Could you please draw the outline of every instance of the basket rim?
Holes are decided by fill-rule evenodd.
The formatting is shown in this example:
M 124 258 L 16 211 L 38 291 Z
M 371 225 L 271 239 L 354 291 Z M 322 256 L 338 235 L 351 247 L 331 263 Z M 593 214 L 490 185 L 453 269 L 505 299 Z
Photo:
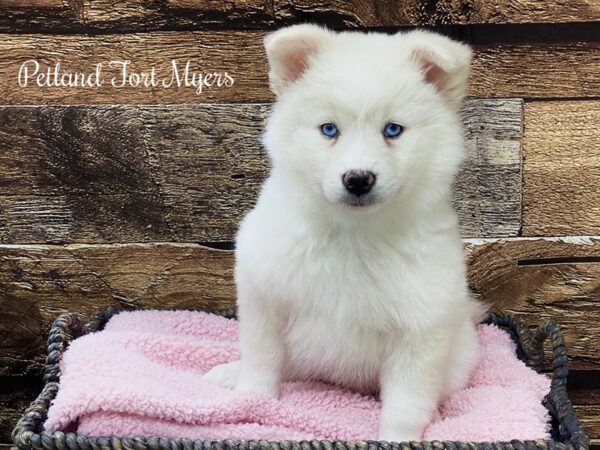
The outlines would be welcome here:
M 21 450 L 89 450 L 103 449 L 128 450 L 345 450 L 455 450 L 461 449 L 478 450 L 589 450 L 589 440 L 568 397 L 566 387 L 568 373 L 566 347 L 560 328 L 552 319 L 531 330 L 521 319 L 511 315 L 490 314 L 484 322 L 496 325 L 508 331 L 517 345 L 517 354 L 527 365 L 539 372 L 544 361 L 544 341 L 549 338 L 552 348 L 552 378 L 550 392 L 545 396 L 544 405 L 556 421 L 560 440 L 549 439 L 533 440 L 512 440 L 508 442 L 476 442 L 430 441 L 392 442 L 371 440 L 351 441 L 338 440 L 278 441 L 256 440 L 197 440 L 151 436 L 142 436 L 130 438 L 108 437 L 89 437 L 69 432 L 54 432 L 42 431 L 50 404 L 55 398 L 59 388 L 60 374 L 59 363 L 71 340 L 87 334 L 101 330 L 111 317 L 122 311 L 110 308 L 93 315 L 85 324 L 78 313 L 61 314 L 52 324 L 48 338 L 48 350 L 44 372 L 42 391 L 26 410 L 17 423 L 12 434 L 13 443 Z M 213 310 L 206 311 L 231 318 L 235 317 L 235 310 Z

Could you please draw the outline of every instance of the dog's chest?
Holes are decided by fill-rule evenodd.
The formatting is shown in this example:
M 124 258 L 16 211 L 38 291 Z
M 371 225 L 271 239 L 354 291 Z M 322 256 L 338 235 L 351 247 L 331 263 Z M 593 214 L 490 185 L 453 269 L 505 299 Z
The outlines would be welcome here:
M 384 250 L 375 246 L 360 247 L 352 243 L 332 242 L 327 245 L 297 245 L 286 253 L 279 262 L 279 268 L 286 273 L 281 279 L 286 281 L 279 286 L 283 300 L 281 304 L 286 322 L 285 338 L 291 373 L 303 378 L 314 377 L 352 387 L 364 391 L 377 387 L 377 379 L 381 365 L 389 349 L 389 340 L 398 339 L 402 332 L 403 320 L 410 312 L 402 300 L 418 294 L 409 292 L 413 288 L 416 266 L 402 254 L 402 250 L 389 245 Z
M 316 314 L 325 320 L 357 325 L 379 323 L 375 328 L 382 328 L 402 307 L 402 299 L 418 295 L 418 280 L 422 272 L 420 264 L 401 248 L 389 244 L 377 246 L 339 240 L 325 243 L 297 243 L 275 257 L 273 262 L 277 265 L 281 281 L 280 286 L 285 303 L 295 315 Z
M 237 278 L 239 290 L 249 284 L 269 307 L 284 323 L 287 358 L 290 372 L 302 378 L 315 377 L 362 389 L 375 385 L 381 365 L 392 348 L 413 330 L 422 328 L 448 297 L 456 295 L 456 279 L 460 277 L 460 245 L 448 247 L 445 238 L 418 239 L 405 234 L 396 240 L 390 234 L 373 239 L 354 235 L 325 236 L 291 220 L 267 233 L 252 216 L 240 232 L 237 253 Z
M 336 383 L 362 391 L 369 392 L 377 389 L 377 381 L 386 350 L 387 336 L 378 330 L 365 328 L 353 321 L 345 323 L 317 311 L 295 310 L 285 330 L 286 369 L 291 379 L 316 379 Z

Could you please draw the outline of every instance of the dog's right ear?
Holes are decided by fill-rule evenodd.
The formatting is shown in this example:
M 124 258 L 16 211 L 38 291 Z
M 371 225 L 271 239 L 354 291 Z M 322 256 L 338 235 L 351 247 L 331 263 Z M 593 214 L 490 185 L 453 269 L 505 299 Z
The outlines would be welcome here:
M 316 55 L 330 37 L 330 31 L 316 25 L 303 24 L 284 28 L 267 35 L 264 40 L 264 44 L 270 67 L 269 78 L 271 90 L 278 96 L 292 83 L 301 77 L 308 67 L 312 56 Z
M 422 72 L 424 81 L 434 86 L 446 101 L 449 106 L 455 109 L 459 108 L 461 102 L 467 91 L 470 66 L 472 51 L 469 46 L 436 33 L 420 30 L 415 30 L 410 32 L 397 34 L 406 50 L 410 55 L 412 61 L 418 65 Z

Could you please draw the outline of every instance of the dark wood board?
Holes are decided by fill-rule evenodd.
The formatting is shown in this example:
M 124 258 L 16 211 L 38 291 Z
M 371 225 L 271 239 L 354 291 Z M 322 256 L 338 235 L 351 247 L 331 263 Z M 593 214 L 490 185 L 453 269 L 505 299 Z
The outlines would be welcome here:
M 183 31 L 105 35 L 84 35 L 4 34 L 0 40 L 0 90 L 3 94 L 3 104 L 88 104 L 227 103 L 267 102 L 274 98 L 268 87 L 266 58 L 263 47 L 264 31 Z M 475 43 L 469 95 L 480 98 L 564 98 L 600 96 L 600 36 L 582 37 L 575 40 L 545 42 L 541 41 Z M 54 72 L 56 66 L 61 77 L 64 73 L 94 75 L 97 64 L 101 65 L 102 84 L 98 87 L 92 76 L 92 87 L 70 86 L 49 87 L 47 83 L 55 84 L 54 78 L 40 80 L 41 86 L 37 85 L 37 78 L 19 79 L 19 73 L 25 62 L 35 60 L 40 64 L 39 73 Z M 188 81 L 194 72 L 197 78 L 217 73 L 223 83 L 227 73 L 234 81 L 233 85 L 217 87 L 218 75 L 212 75 L 199 95 L 195 87 L 176 87 L 176 83 L 163 87 L 162 80 L 168 85 L 174 74 L 173 63 L 175 59 L 181 81 L 188 61 L 190 62 Z M 122 61 L 130 61 L 126 72 L 128 77 L 134 73 L 149 73 L 154 69 L 156 73 L 154 84 L 147 87 L 133 78 L 122 87 Z M 35 63 L 30 62 L 28 68 L 31 75 Z M 110 61 L 120 61 L 111 66 Z
M 262 181 L 268 173 L 268 160 L 260 144 L 260 135 L 268 108 L 266 104 L 232 105 L 139 106 L 0 107 L 0 243 L 119 242 L 173 241 L 178 242 L 232 242 L 239 221 L 254 203 Z M 521 154 L 522 102 L 518 100 L 471 100 L 463 108 L 468 158 L 456 183 L 455 197 L 464 236 L 516 236 L 520 228 L 521 192 Z
M 211 249 L 197 244 L 152 244 L 0 245 L 0 307 L 5 313 L 0 316 L 0 375 L 16 375 L 39 372 L 44 356 L 44 336 L 53 319 L 63 312 L 77 312 L 87 316 L 105 307 L 130 308 L 232 308 L 235 302 L 235 292 L 233 280 L 233 253 L 228 250 Z M 600 240 L 581 238 L 549 239 L 512 238 L 470 240 L 466 242 L 471 287 L 481 300 L 490 303 L 494 310 L 518 314 L 530 324 L 537 325 L 550 318 L 554 319 L 564 328 L 572 369 L 596 370 L 600 369 L 600 263 Z
M 434 2 L 419 0 L 409 0 L 401 2 L 369 0 L 348 0 L 329 2 L 274 0 L 248 0 L 232 2 L 212 2 L 192 0 L 131 0 L 116 2 L 109 0 L 95 0 L 91 2 L 80 0 L 0 0 L 0 31 L 9 32 L 39 31 L 66 32 L 81 32 L 90 31 L 115 32 L 202 28 L 218 29 L 233 28 L 271 28 L 301 21 L 308 21 L 346 28 L 444 25 L 558 23 L 588 22 L 600 19 L 600 3 L 596 0 L 553 0 L 544 2 L 537 0 L 470 0 L 441 0 Z

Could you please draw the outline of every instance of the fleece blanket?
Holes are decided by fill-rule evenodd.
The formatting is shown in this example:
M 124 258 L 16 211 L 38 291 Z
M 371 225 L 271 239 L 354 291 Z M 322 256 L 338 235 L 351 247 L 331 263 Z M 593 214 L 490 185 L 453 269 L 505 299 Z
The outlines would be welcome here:
M 49 410 L 45 428 L 51 431 L 75 431 L 86 436 L 160 436 L 191 439 L 344 440 L 376 440 L 381 406 L 376 397 L 364 395 L 320 382 L 296 382 L 284 383 L 279 401 L 256 394 L 240 393 L 203 382 L 201 375 L 215 365 L 239 359 L 237 321 L 201 312 L 177 311 L 140 311 L 120 313 L 111 319 L 104 330 L 74 340 L 62 358 L 60 389 Z M 541 401 L 549 389 L 549 379 L 527 367 L 515 355 L 515 345 L 508 334 L 495 326 L 481 325 L 478 329 L 482 355 L 466 389 L 452 395 L 439 406 L 441 419 L 428 425 L 424 433 L 424 440 L 481 441 L 542 439 L 549 436 L 549 416 Z

